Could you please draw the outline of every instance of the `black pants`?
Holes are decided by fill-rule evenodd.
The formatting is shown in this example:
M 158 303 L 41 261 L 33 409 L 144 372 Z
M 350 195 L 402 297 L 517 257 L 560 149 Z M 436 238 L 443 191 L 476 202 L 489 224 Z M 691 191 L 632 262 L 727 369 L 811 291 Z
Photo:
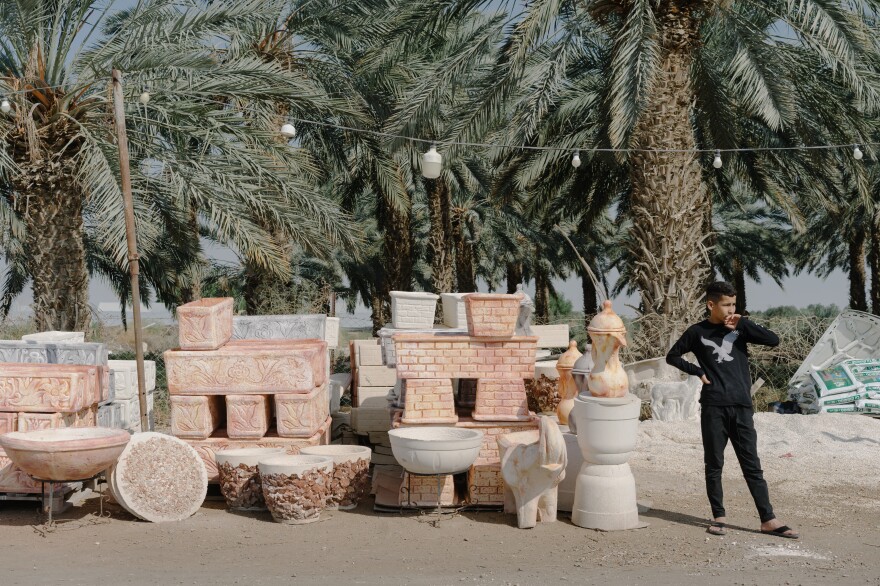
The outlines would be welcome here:
M 751 407 L 737 406 L 721 406 L 703 405 L 701 411 L 701 428 L 704 453 L 706 488 L 714 518 L 726 516 L 723 503 L 722 472 L 724 461 L 724 452 L 729 439 L 731 441 L 747 484 L 755 503 L 762 523 L 775 518 L 757 451 L 757 436 L 753 421 L 753 411 Z

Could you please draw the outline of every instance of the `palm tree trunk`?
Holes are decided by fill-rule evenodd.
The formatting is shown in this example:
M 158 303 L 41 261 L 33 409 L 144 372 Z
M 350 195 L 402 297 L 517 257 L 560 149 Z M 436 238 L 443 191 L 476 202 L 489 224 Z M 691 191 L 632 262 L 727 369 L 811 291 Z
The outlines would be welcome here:
M 428 246 L 431 263 L 431 285 L 434 293 L 452 292 L 454 283 L 454 250 L 452 244 L 451 201 L 450 191 L 446 182 L 440 179 L 434 180 L 428 179 L 425 183 L 429 203 L 430 233 Z M 438 318 L 442 321 L 442 303 L 438 303 Z
M 466 236 L 464 222 L 464 214 L 457 211 L 453 211 L 452 216 L 452 240 L 455 250 L 454 258 L 455 256 L 456 278 L 457 286 L 456 291 L 463 293 L 476 291 L 476 282 L 474 266 L 474 257 L 473 244 L 469 242 Z
M 880 315 L 880 226 L 873 222 L 871 232 L 871 250 L 869 258 L 871 273 L 871 286 L 870 290 L 871 302 L 871 311 L 876 315 Z
M 378 289 L 380 308 L 373 304 L 374 316 L 374 327 L 378 324 L 384 325 L 390 315 L 390 291 L 394 290 L 411 291 L 413 264 L 412 256 L 413 244 L 413 235 L 410 223 L 410 215 L 408 210 L 399 210 L 387 204 L 383 199 L 379 201 L 379 225 L 385 227 L 383 239 L 384 248 L 383 263 L 384 274 L 381 278 Z
M 523 268 L 521 263 L 516 262 L 512 263 L 508 263 L 506 269 L 506 274 L 507 294 L 516 294 L 517 286 L 522 283 L 523 275 Z
M 862 311 L 867 311 L 866 287 L 865 252 L 866 237 L 864 232 L 859 230 L 854 233 L 850 239 L 849 244 L 849 253 L 848 258 L 850 287 L 849 298 L 849 308 Z
M 198 261 L 192 264 L 185 273 L 181 277 L 182 282 L 181 286 L 180 299 L 181 304 L 201 299 L 202 295 L 202 280 L 204 276 L 204 260 L 200 252 L 199 254 Z M 200 238 L 198 219 L 198 208 L 191 202 L 188 211 L 189 226 L 191 238 L 198 243 Z
M 707 217 L 711 210 L 699 157 L 694 152 L 636 152 L 631 155 L 631 213 L 633 226 L 629 246 L 635 262 L 634 277 L 641 294 L 641 312 L 660 314 L 674 323 L 689 321 L 699 315 L 702 290 L 709 272 L 709 259 L 705 244 Z M 677 12 L 671 11 L 661 16 L 661 68 L 655 81 L 652 98 L 636 127 L 633 144 L 640 148 L 692 150 L 696 145 L 689 117 L 692 98 L 690 75 L 691 54 L 696 44 L 696 18 L 686 6 Z M 657 347 L 663 346 L 666 341 L 657 340 Z
M 34 320 L 38 330 L 85 331 L 92 320 L 89 302 L 89 278 L 86 263 L 83 216 L 83 197 L 73 178 L 76 174 L 72 162 L 60 156 L 47 162 L 42 159 L 24 164 L 15 184 L 17 209 L 24 219 L 26 234 L 27 267 L 32 279 Z
M 535 271 L 535 285 L 536 289 L 535 300 L 535 320 L 537 324 L 547 324 L 549 321 L 550 313 L 549 309 L 550 291 L 549 275 L 539 264 Z
M 736 301 L 736 306 L 735 310 L 737 314 L 743 315 L 746 309 L 746 294 L 744 268 L 741 258 L 735 257 L 733 260 L 733 284 L 737 292 Z

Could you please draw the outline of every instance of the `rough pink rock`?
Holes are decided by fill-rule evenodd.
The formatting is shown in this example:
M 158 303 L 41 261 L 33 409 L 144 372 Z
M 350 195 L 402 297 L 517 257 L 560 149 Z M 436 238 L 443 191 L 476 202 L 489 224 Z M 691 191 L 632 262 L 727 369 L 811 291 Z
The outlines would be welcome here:
M 177 308 L 180 348 L 190 350 L 212 350 L 220 347 L 231 339 L 232 331 L 233 297 L 223 298 L 205 298 L 182 305 Z

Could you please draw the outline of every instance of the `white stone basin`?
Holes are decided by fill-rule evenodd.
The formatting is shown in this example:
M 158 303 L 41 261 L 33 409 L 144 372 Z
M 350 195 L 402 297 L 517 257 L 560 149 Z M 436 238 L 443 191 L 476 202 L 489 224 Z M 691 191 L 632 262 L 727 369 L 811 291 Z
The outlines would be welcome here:
M 394 429 L 388 432 L 394 457 L 409 472 L 417 474 L 453 474 L 463 472 L 470 468 L 478 456 L 483 442 L 483 432 L 477 430 L 451 427 L 409 427 Z
M 88 479 L 114 464 L 129 441 L 131 435 L 123 430 L 93 427 L 67 428 L 8 433 L 0 435 L 0 444 L 14 464 L 35 478 L 53 481 L 67 481 Z

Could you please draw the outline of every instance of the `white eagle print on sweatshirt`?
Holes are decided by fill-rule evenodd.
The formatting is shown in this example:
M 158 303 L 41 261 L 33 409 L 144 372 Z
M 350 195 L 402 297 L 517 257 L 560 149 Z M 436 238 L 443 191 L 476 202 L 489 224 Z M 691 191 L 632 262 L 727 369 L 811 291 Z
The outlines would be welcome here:
M 725 335 L 720 346 L 714 343 L 713 341 L 701 336 L 701 340 L 704 345 L 712 349 L 712 350 L 715 353 L 717 364 L 734 360 L 730 353 L 733 347 L 733 344 L 741 332 L 737 331 L 732 331 Z

